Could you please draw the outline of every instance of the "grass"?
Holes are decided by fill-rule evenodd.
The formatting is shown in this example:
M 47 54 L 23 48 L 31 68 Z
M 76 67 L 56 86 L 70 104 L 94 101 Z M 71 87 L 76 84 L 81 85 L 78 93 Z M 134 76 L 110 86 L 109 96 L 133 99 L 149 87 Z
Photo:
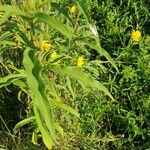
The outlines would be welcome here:
M 150 18 L 149 1 L 144 0 L 138 1 L 132 0 L 126 1 L 118 0 L 94 1 L 94 2 L 82 0 L 77 1 L 55 0 L 44 4 L 41 0 L 28 2 L 28 1 L 4 1 L 0 0 L 0 22 L 1 26 L 0 45 L 0 76 L 0 149 L 16 149 L 21 150 L 28 149 L 39 150 L 43 149 L 64 150 L 111 150 L 148 150 L 150 147 L 149 137 L 150 127 L 149 123 L 150 109 L 149 83 L 150 77 L 149 56 L 150 44 L 149 16 Z M 133 36 L 133 31 L 137 31 L 140 33 Z M 31 117 L 35 118 L 28 122 L 26 119 Z M 18 130 L 13 129 L 18 122 Z M 10 7 L 4 5 L 10 3 Z

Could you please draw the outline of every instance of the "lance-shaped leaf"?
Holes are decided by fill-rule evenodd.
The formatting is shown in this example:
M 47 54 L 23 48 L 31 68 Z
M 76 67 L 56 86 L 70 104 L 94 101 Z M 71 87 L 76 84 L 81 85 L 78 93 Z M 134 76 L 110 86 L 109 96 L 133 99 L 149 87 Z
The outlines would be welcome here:
M 21 121 L 16 124 L 13 130 L 15 132 L 20 128 L 25 125 L 31 122 L 35 121 L 35 117 L 30 117 L 28 118 L 27 118 Z
M 0 11 L 4 12 L 8 12 L 12 15 L 13 14 L 15 14 L 23 16 L 27 16 L 27 12 L 26 14 L 25 12 L 21 10 L 17 7 L 10 5 L 0 5 Z
M 18 80 L 21 78 L 25 78 L 27 76 L 24 74 L 11 74 L 2 78 L 0 78 L 0 88 L 4 86 L 6 86 L 12 83 L 13 81 Z
M 42 136 L 44 142 L 48 148 L 51 146 L 52 146 L 53 141 L 56 141 L 56 137 L 54 123 L 53 119 L 52 108 L 50 103 L 48 100 L 47 94 L 45 92 L 45 85 L 42 79 L 41 78 L 41 69 L 42 71 L 41 65 L 37 58 L 35 54 L 36 51 L 34 49 L 28 48 L 27 48 L 24 53 L 24 61 L 23 59 L 25 69 L 27 73 L 27 82 L 30 89 L 33 95 L 34 103 L 34 112 L 37 124 Z M 49 140 L 49 144 L 48 142 Z
M 99 90 L 105 92 L 105 94 L 109 96 L 113 101 L 114 99 L 110 93 L 109 92 L 107 88 L 102 84 L 98 81 L 93 78 L 89 75 L 74 67 L 65 66 L 65 67 L 56 66 L 52 68 L 50 68 L 54 71 L 60 74 L 65 76 L 69 76 L 69 77 L 78 81 L 82 83 L 87 87 L 94 88 L 92 89 Z
M 98 52 L 102 55 L 106 57 L 107 59 L 116 70 L 118 71 L 118 70 L 117 66 L 112 58 L 107 51 L 103 49 L 100 45 L 98 47 L 96 44 L 86 41 L 85 40 L 85 44 L 91 48 L 97 50 L 97 52 Z
M 79 115 L 79 113 L 69 106 L 68 106 L 62 102 L 57 100 L 51 100 L 53 99 L 50 100 L 52 104 L 66 111 L 67 111 L 75 116 L 79 118 L 80 113 Z
M 90 22 L 90 16 L 88 10 L 88 0 L 79 0 L 77 1 L 75 0 L 76 4 L 77 3 L 79 10 L 83 13 L 86 20 L 89 25 Z
M 35 23 L 39 23 L 43 22 L 51 26 L 51 27 L 55 29 L 64 35 L 68 38 L 72 38 L 74 36 L 73 32 L 74 31 L 70 29 L 72 28 L 65 25 L 61 22 L 55 18 L 46 14 L 42 13 L 37 13 L 34 17 L 34 19 Z
M 17 7 L 9 5 L 0 5 L 0 11 L 4 12 L 2 19 L 0 21 L 0 25 L 6 21 L 7 21 L 7 20 L 10 16 L 15 15 L 26 16 L 27 18 L 27 14 L 23 11 L 21 10 Z

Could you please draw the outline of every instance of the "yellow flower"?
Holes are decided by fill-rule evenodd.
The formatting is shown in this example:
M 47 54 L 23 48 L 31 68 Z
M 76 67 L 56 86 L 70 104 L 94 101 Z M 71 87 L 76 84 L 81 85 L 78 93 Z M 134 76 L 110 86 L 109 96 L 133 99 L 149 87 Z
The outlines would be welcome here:
M 84 65 L 84 61 L 83 57 L 78 57 L 76 64 L 78 68 L 79 66 L 79 68 L 82 67 Z
M 73 14 L 75 13 L 77 8 L 76 5 L 71 5 L 73 6 L 69 7 L 70 13 L 74 13 Z
M 47 51 L 52 48 L 52 45 L 50 43 L 49 44 L 47 40 L 43 40 L 42 43 L 41 47 L 43 48 L 41 49 Z
M 55 52 L 51 53 L 50 57 L 52 58 L 50 59 L 54 59 L 58 57 L 59 56 L 57 52 L 53 51 Z M 53 63 L 54 65 L 59 63 L 61 61 L 57 61 Z
M 19 36 L 18 35 L 14 35 L 13 38 L 13 39 L 15 42 L 19 42 Z
M 37 40 L 33 42 L 36 47 L 40 46 L 39 45 L 39 41 Z
M 2 13 L 4 12 L 0 12 L 0 18 L 2 18 L 4 14 Z
M 57 52 L 54 51 L 54 52 L 50 55 L 52 59 L 56 58 L 58 56 Z
M 43 51 L 47 51 L 53 47 L 47 40 L 43 40 L 41 43 L 41 47 Z M 37 40 L 35 42 L 34 40 L 34 45 L 37 47 L 39 47 L 40 42 Z
M 142 37 L 141 36 L 141 32 L 138 30 L 133 30 L 132 33 L 131 38 L 132 40 L 137 42 L 140 41 Z

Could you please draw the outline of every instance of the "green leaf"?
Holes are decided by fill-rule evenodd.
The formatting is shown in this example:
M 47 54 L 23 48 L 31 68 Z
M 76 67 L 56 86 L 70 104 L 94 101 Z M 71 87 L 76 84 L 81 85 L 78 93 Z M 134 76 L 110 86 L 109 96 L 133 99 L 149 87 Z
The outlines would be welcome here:
M 54 123 L 55 128 L 61 135 L 62 137 L 64 134 L 63 128 L 57 123 Z
M 27 85 L 25 84 L 26 83 L 20 80 L 15 80 L 11 82 L 13 83 L 13 84 L 19 87 L 25 92 L 26 91 L 27 94 L 27 91 L 25 89 L 27 88 Z
M 12 83 L 13 81 L 18 80 L 22 78 L 25 78 L 26 77 L 25 74 L 11 74 L 2 78 L 0 78 L 0 88 L 4 86 L 6 86 Z
M 6 41 L 0 41 L 0 45 L 4 45 L 15 46 L 17 44 L 14 42 L 8 41 L 4 40 Z
M 102 55 L 106 57 L 107 59 L 118 72 L 118 69 L 114 61 L 107 51 L 102 48 L 103 47 L 97 46 L 96 45 L 96 44 L 86 41 L 85 40 L 85 44 L 91 48 L 97 50 L 97 52 L 98 52 Z
M 19 69 L 13 65 L 12 64 L 8 64 L 8 67 L 12 69 L 18 73 L 25 74 L 25 71 L 23 69 Z
M 9 12 L 10 16 L 11 15 L 15 14 L 23 16 L 28 16 L 26 15 L 28 14 L 23 11 L 19 9 L 17 9 L 19 8 L 11 5 L 0 5 L 0 11 L 5 12 L 9 13 L 7 12 Z
M 66 111 L 67 111 L 75 116 L 79 118 L 80 114 L 72 108 L 69 106 L 60 101 L 56 100 L 54 100 L 50 99 L 51 103 L 56 106 Z
M 27 16 L 27 15 L 24 11 L 17 9 L 19 8 L 11 5 L 0 5 L 0 11 L 4 12 L 4 14 L 1 20 L 0 19 L 0 24 L 4 23 L 6 20 L 7 22 L 7 20 L 10 16 L 15 15 Z
M 47 139 L 46 136 L 43 136 L 43 141 L 47 148 L 50 150 L 52 149 L 53 144 L 52 139 L 51 141 L 48 137 Z
M 94 88 L 92 89 L 99 90 L 105 92 L 105 94 L 109 96 L 113 101 L 114 99 L 110 93 L 109 92 L 107 88 L 102 84 L 96 80 L 94 79 L 89 75 L 83 72 L 82 73 L 79 69 L 72 67 L 66 66 L 64 67 L 56 66 L 52 68 L 50 68 L 54 71 L 60 74 L 65 76 L 69 76 L 69 77 L 78 81 L 82 83 L 87 87 Z
M 44 143 L 47 148 L 51 149 L 53 145 L 53 139 L 47 128 L 44 124 L 41 119 L 40 113 L 38 112 L 38 108 L 36 106 L 35 104 L 33 108 L 35 109 L 34 110 L 36 121 L 38 125 L 40 131 L 42 135 L 42 139 Z
M 23 120 L 16 124 L 13 130 L 15 133 L 16 131 L 17 130 L 23 126 L 31 122 L 35 121 L 35 117 L 30 117 L 28 118 L 27 118 Z
M 27 73 L 27 82 L 30 89 L 32 93 L 34 101 L 33 105 L 34 111 L 35 116 L 38 127 L 42 135 L 43 140 L 47 147 L 49 147 L 53 144 L 53 140 L 56 141 L 55 127 L 54 126 L 53 116 L 51 104 L 48 100 L 47 94 L 45 92 L 45 84 L 42 79 L 41 77 L 41 73 L 42 69 L 41 65 L 37 57 L 36 56 L 36 51 L 33 49 L 27 47 L 27 48 L 24 53 L 24 59 L 23 61 L 25 69 Z M 49 140 L 50 144 L 49 146 L 48 142 Z
M 43 13 L 38 13 L 34 16 L 35 22 L 36 23 L 38 23 L 43 22 L 49 25 L 64 35 L 68 38 L 72 38 L 74 36 L 73 32 L 74 31 L 70 29 L 72 28 L 65 25 L 61 22 L 59 21 L 55 18 Z
M 76 96 L 76 95 L 72 87 L 71 82 L 69 77 L 67 75 L 66 80 L 66 84 L 73 98 L 74 100 Z
M 39 130 L 37 129 L 35 129 L 32 134 L 32 143 L 38 146 L 40 146 L 40 144 L 38 144 L 39 132 L 38 134 Z
M 74 1 L 77 3 L 79 10 L 83 13 L 86 20 L 89 25 L 90 21 L 90 16 L 88 10 L 88 0 L 77 0 L 79 1 Z

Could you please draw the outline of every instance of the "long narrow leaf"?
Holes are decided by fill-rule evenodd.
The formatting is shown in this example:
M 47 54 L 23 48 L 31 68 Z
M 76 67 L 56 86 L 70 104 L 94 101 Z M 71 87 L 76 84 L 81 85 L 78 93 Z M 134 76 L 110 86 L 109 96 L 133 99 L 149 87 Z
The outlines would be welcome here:
M 66 105 L 62 102 L 57 100 L 53 100 L 51 99 L 52 104 L 58 107 L 67 111 L 75 116 L 79 118 L 80 114 L 72 108 Z
M 73 31 L 69 29 L 71 28 L 69 27 L 68 27 L 61 22 L 54 18 L 46 14 L 42 13 L 37 13 L 34 17 L 36 23 L 44 22 L 45 23 L 49 25 L 64 35 L 68 38 L 72 38 L 73 36 Z
M 112 96 L 109 92 L 107 88 L 102 84 L 94 79 L 89 75 L 80 71 L 80 70 L 73 67 L 62 67 L 56 66 L 53 68 L 51 69 L 58 73 L 62 75 L 68 76 L 72 78 L 72 79 L 76 79 L 76 80 L 81 82 L 82 83 L 87 87 L 94 88 L 92 89 L 99 90 L 105 92 L 105 94 L 109 96 L 113 101 L 115 99 Z
M 0 11 L 4 12 L 8 12 L 12 15 L 13 14 L 15 14 L 23 16 L 28 16 L 26 15 L 28 14 L 14 6 L 10 5 L 0 5 Z
M 12 82 L 21 78 L 25 78 L 26 77 L 25 74 L 11 74 L 2 78 L 0 78 L 0 88 L 4 86 L 6 86 L 12 83 Z
M 88 0 L 79 0 L 77 1 L 75 0 L 76 4 L 77 3 L 79 10 L 83 13 L 86 20 L 89 25 L 90 22 L 90 16 L 88 10 Z
M 47 128 L 47 126 L 46 128 L 44 124 L 41 120 L 43 119 L 40 117 L 40 112 L 39 114 L 38 109 L 34 104 L 34 108 L 33 106 L 34 110 L 36 121 L 38 125 L 39 129 L 42 134 L 42 138 L 44 143 L 48 149 L 51 149 L 53 144 L 53 137 L 52 137 L 50 133 L 49 135 L 49 132 Z
M 84 42 L 86 43 L 86 45 L 93 49 L 97 50 L 97 52 L 98 52 L 102 55 L 106 57 L 107 59 L 118 72 L 118 69 L 114 61 L 107 51 L 100 47 L 101 46 L 96 46 L 96 45 L 90 42 L 86 42 L 88 41 Z
M 53 119 L 52 108 L 48 100 L 47 96 L 45 92 L 45 85 L 42 79 L 41 78 L 41 65 L 37 58 L 36 59 L 35 50 L 31 49 L 32 48 L 27 48 L 24 53 L 24 61 L 23 59 L 25 69 L 27 73 L 27 79 L 28 85 L 30 89 L 32 92 L 34 100 L 34 110 L 36 121 L 38 125 L 39 129 L 42 134 L 43 141 L 49 146 L 53 143 L 52 140 L 56 141 L 54 123 Z M 46 142 L 50 140 L 51 142 L 49 143 L 51 143 L 50 145 Z
M 35 121 L 35 117 L 30 117 L 28 118 L 23 120 L 16 124 L 13 130 L 15 133 L 16 131 L 17 130 L 23 126 L 31 122 Z

